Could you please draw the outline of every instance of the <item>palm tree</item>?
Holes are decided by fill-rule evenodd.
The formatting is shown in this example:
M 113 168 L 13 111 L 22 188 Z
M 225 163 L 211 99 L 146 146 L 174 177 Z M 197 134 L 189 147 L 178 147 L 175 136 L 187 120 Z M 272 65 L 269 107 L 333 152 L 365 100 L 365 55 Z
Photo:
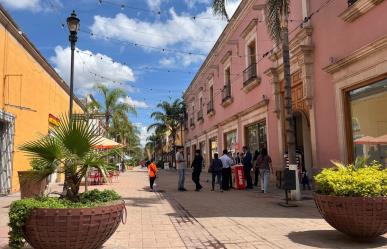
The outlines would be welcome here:
M 110 89 L 104 85 L 98 84 L 95 88 L 103 95 L 104 101 L 103 105 L 100 105 L 101 109 L 105 116 L 105 128 L 108 133 L 109 131 L 111 119 L 114 115 L 118 115 L 122 117 L 127 117 L 127 113 L 130 112 L 136 114 L 136 110 L 134 106 L 128 104 L 120 101 L 120 99 L 124 98 L 127 96 L 123 89 L 119 88 Z
M 288 21 L 288 17 L 290 10 L 290 0 L 266 0 L 265 11 L 265 21 L 270 35 L 274 42 L 282 47 L 283 65 L 284 68 L 285 94 L 284 98 L 285 102 L 286 136 L 289 164 L 296 164 L 296 156 L 295 137 L 293 116 L 292 107 L 291 85 L 290 64 L 289 42 Z M 225 8 L 226 0 L 213 0 L 213 7 L 214 13 L 219 14 L 228 18 Z
M 158 111 L 151 113 L 151 117 L 155 119 L 156 123 L 152 124 L 148 127 L 148 131 L 154 128 L 166 131 L 168 131 L 172 137 L 172 146 L 176 155 L 176 140 L 178 136 L 178 132 L 180 127 L 181 121 L 184 116 L 184 111 L 182 114 L 182 108 L 184 105 L 180 99 L 176 99 L 175 101 L 171 103 L 164 101 L 156 106 L 163 111 Z M 175 157 L 173 155 L 173 163 Z
M 71 201 L 79 201 L 79 191 L 82 178 L 86 177 L 87 171 L 91 168 L 98 168 L 105 177 L 109 166 L 106 159 L 116 151 L 110 151 L 100 152 L 94 149 L 99 142 L 98 134 L 94 126 L 83 120 L 77 119 L 73 119 L 69 120 L 67 116 L 63 116 L 59 125 L 50 130 L 52 135 L 48 135 L 34 141 L 28 142 L 22 145 L 19 149 L 29 155 L 33 162 L 39 165 L 39 170 L 34 171 L 42 178 L 47 176 L 59 169 L 65 173 L 65 179 L 62 196 Z

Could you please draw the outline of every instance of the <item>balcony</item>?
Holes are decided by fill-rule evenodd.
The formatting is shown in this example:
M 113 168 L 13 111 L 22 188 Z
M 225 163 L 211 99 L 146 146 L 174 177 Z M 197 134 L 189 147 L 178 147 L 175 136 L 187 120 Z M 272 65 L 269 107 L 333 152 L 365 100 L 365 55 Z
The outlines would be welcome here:
M 210 100 L 207 104 L 207 113 L 209 116 L 213 116 L 215 113 L 213 100 Z
M 191 119 L 190 117 L 190 127 L 193 128 L 195 127 L 195 124 L 193 116 Z
M 257 75 L 257 64 L 255 63 L 253 63 L 247 67 L 243 72 L 243 90 L 246 92 L 250 91 L 252 89 L 258 85 L 259 85 L 260 81 L 260 79 Z
M 347 0 L 348 9 L 347 7 L 339 16 L 342 20 L 349 23 L 354 21 L 360 17 L 368 12 L 376 6 L 384 1 L 385 0 Z
M 197 121 L 199 122 L 203 122 L 204 121 L 203 114 L 203 110 L 199 110 L 197 113 Z
M 229 81 L 229 83 L 225 85 L 222 91 L 222 105 L 225 107 L 229 105 L 233 102 L 233 99 L 231 95 L 231 84 Z

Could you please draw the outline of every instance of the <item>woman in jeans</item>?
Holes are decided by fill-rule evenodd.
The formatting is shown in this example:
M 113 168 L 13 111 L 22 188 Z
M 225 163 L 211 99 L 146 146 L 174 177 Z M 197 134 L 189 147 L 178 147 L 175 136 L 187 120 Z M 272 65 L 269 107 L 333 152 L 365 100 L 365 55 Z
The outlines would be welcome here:
M 261 189 L 263 193 L 267 193 L 268 191 L 270 176 L 270 172 L 273 172 L 272 165 L 272 161 L 270 156 L 268 155 L 267 150 L 266 148 L 263 148 L 260 153 L 256 161 L 256 167 L 260 170 L 261 182 Z

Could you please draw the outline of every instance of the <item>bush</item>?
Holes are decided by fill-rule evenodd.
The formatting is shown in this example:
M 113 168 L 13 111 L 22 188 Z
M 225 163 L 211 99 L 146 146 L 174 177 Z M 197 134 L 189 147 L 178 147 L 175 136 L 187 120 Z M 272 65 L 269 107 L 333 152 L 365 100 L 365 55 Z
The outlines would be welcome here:
M 32 211 L 37 208 L 80 208 L 95 207 L 103 204 L 109 202 L 121 199 L 121 198 L 115 191 L 107 190 L 100 191 L 94 189 L 94 190 L 83 193 L 80 196 L 80 202 L 73 202 L 66 199 L 55 198 L 51 197 L 35 198 L 18 200 L 13 202 L 10 207 L 9 214 L 9 224 L 10 229 L 9 236 L 9 244 L 10 248 L 14 249 L 18 249 L 23 247 L 25 243 L 22 231 L 25 222 Z
M 366 160 L 362 159 L 358 159 L 355 164 L 351 164 L 346 166 L 340 163 L 333 162 L 336 167 L 323 169 L 322 172 L 315 176 L 315 180 L 317 185 L 317 193 L 322 194 L 339 196 L 362 197 L 372 197 L 387 196 L 387 169 L 382 168 L 381 164 L 374 162 L 369 165 L 366 164 Z

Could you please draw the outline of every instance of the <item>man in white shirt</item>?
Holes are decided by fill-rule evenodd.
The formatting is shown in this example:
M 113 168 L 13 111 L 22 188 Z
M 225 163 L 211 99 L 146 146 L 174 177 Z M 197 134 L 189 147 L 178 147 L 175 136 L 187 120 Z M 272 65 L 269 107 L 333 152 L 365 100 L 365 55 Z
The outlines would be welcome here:
M 228 150 L 223 150 L 223 155 L 219 158 L 222 162 L 223 167 L 222 170 L 222 190 L 229 190 L 230 186 L 231 172 L 231 167 L 233 164 L 233 160 L 228 156 L 227 151 Z
M 178 180 L 178 191 L 186 191 L 185 187 L 184 189 L 185 176 L 185 172 L 186 164 L 184 156 L 184 148 L 179 146 L 178 151 L 176 154 L 176 168 L 178 172 L 179 179 Z

